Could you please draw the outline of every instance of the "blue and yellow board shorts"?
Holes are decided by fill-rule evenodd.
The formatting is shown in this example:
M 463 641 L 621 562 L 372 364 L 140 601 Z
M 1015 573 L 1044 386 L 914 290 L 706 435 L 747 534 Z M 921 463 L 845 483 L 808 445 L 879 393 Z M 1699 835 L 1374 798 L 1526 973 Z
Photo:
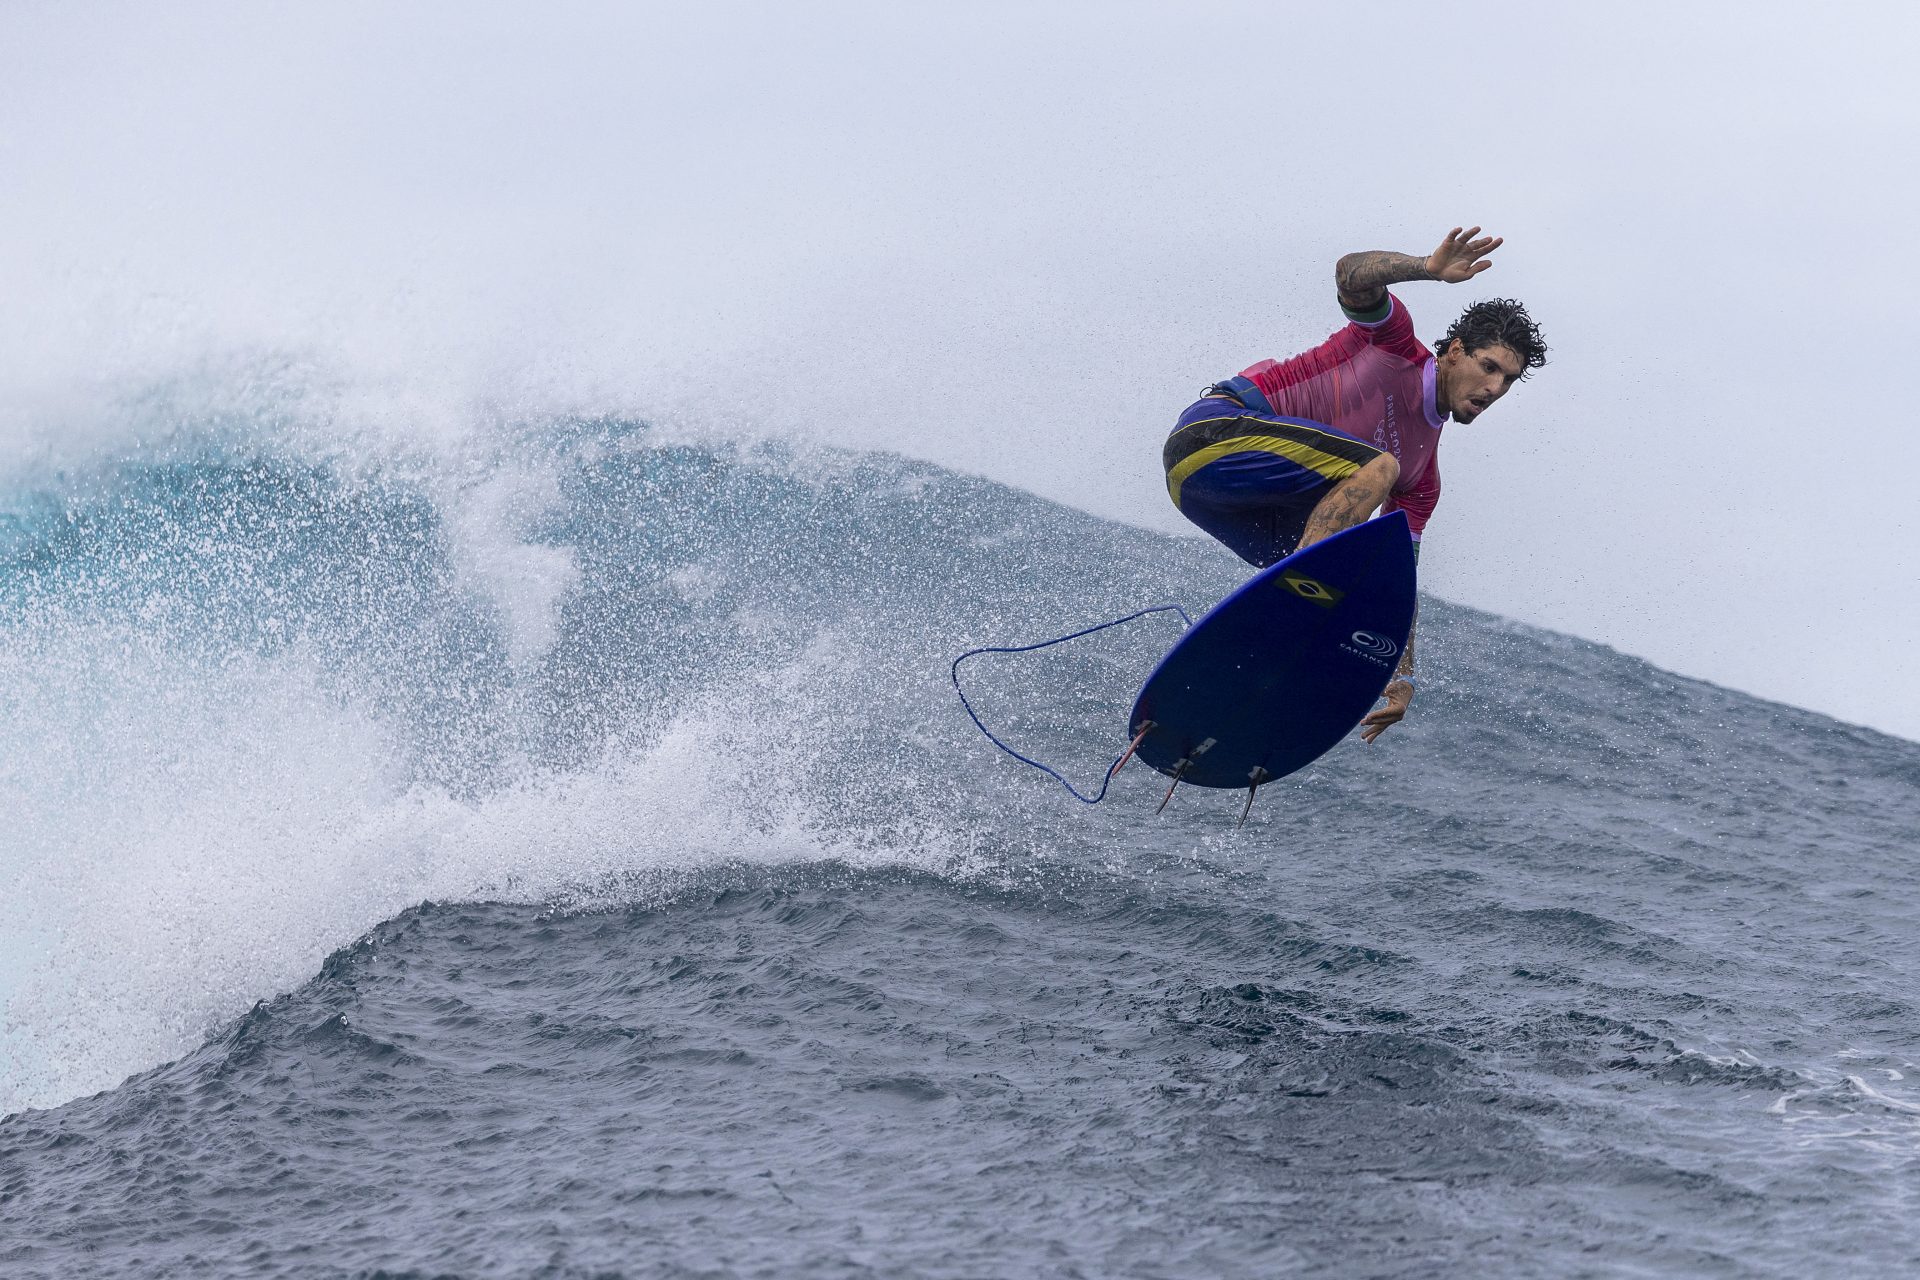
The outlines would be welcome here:
M 1313 509 L 1332 487 L 1384 452 L 1321 422 L 1255 413 L 1232 399 L 1209 395 L 1183 411 L 1162 453 L 1169 492 L 1176 507 L 1191 521 L 1251 564 L 1265 568 L 1295 551 Z

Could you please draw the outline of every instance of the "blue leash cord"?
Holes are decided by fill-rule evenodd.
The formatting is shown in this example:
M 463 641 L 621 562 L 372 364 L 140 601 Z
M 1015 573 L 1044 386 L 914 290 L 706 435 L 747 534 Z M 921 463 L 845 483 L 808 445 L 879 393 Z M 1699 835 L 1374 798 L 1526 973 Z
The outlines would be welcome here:
M 1177 612 L 1188 628 L 1194 622 L 1181 606 L 1169 604 L 1151 607 L 1059 637 L 1034 644 L 1022 646 L 977 648 L 961 654 L 953 661 L 950 672 L 954 686 L 964 708 L 976 727 L 993 744 L 1012 757 L 1046 773 L 1062 784 L 1075 798 L 1088 805 L 1098 804 L 1104 797 L 1118 767 L 1133 748 L 1117 756 L 1108 769 L 1098 792 L 1091 797 L 1082 794 L 1065 777 L 1049 766 L 1020 753 L 992 733 L 979 718 L 961 687 L 958 672 L 961 662 L 981 654 L 1010 654 L 1034 651 L 1076 639 L 1156 613 Z

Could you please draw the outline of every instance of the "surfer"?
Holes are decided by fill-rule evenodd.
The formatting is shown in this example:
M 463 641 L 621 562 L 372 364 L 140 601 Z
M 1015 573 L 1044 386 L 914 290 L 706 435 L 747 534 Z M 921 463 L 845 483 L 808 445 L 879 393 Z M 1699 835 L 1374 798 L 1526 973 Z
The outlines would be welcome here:
M 1462 283 L 1487 270 L 1502 239 L 1455 227 L 1426 258 L 1380 250 L 1347 254 L 1336 265 L 1337 298 L 1349 323 L 1320 345 L 1283 361 L 1268 358 L 1211 387 L 1181 415 L 1163 450 L 1170 496 L 1184 515 L 1244 559 L 1261 567 L 1368 518 L 1378 508 L 1406 512 L 1416 549 L 1441 490 L 1436 451 L 1445 421 L 1471 422 L 1546 359 L 1547 348 L 1524 306 L 1510 299 L 1484 300 L 1466 309 L 1441 338 L 1437 356 L 1417 339 L 1410 315 L 1388 286 L 1421 280 Z M 1381 707 L 1362 720 L 1362 736 L 1370 743 L 1405 715 L 1414 694 L 1412 634 Z

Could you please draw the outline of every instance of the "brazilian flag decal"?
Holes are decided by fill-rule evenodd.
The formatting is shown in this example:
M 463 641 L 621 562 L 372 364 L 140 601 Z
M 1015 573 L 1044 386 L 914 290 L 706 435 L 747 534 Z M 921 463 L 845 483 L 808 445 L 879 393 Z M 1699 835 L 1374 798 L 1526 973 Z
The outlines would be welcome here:
M 1344 596 L 1344 592 L 1303 574 L 1288 572 L 1280 575 L 1280 584 L 1296 594 L 1325 608 L 1333 608 Z

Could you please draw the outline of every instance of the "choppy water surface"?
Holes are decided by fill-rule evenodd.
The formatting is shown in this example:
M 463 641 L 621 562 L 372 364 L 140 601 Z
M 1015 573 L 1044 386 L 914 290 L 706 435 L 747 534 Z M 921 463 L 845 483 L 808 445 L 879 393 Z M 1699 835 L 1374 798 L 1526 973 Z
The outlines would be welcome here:
M 957 710 L 944 664 L 967 645 L 1037 639 L 1164 599 L 1205 606 L 1243 573 L 1222 551 L 1113 526 L 985 483 L 894 460 L 678 442 L 626 423 L 532 427 L 467 466 L 356 468 L 215 432 L 17 486 L 0 517 L 0 886 L 9 928 L 0 949 L 0 1270 L 9 1275 L 556 1275 L 1272 1276 L 1894 1274 L 1920 1265 L 1919 889 L 1920 747 L 1666 674 L 1606 649 L 1427 600 L 1416 716 L 1369 750 L 1356 740 L 1264 795 L 1238 832 L 1236 796 L 1188 791 L 1156 820 L 1159 785 L 1138 769 L 1096 810 L 987 748 Z M 1172 631 L 1151 621 L 1064 650 L 976 665 L 970 692 L 1025 745 L 1094 778 L 1117 746 L 1133 687 Z

